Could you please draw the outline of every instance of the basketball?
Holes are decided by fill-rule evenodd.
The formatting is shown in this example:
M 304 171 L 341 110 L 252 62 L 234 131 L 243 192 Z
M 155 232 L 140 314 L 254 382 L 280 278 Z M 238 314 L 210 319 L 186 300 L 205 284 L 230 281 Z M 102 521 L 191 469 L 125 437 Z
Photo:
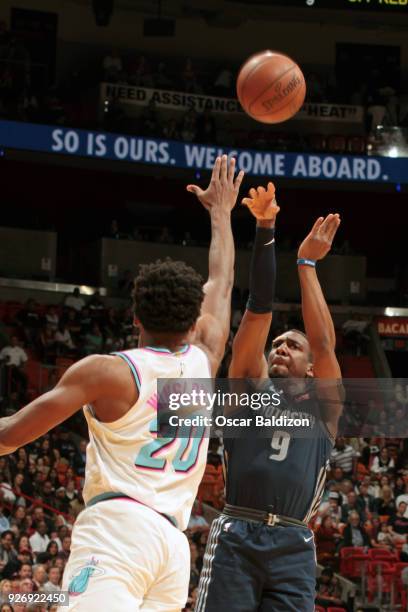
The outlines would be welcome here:
M 262 123 L 273 124 L 284 122 L 294 116 L 300 109 L 304 101 L 306 93 L 306 86 L 304 76 L 298 65 L 289 57 L 283 54 L 272 51 L 266 50 L 252 56 L 244 63 L 239 72 L 237 80 L 237 94 L 240 104 L 249 116 Z

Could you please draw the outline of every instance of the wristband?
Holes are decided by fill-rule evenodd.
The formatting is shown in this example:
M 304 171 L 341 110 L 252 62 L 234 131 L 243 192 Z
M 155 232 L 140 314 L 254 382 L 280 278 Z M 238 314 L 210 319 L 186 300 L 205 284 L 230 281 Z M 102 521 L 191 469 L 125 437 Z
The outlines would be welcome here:
M 316 267 L 316 261 L 310 259 L 306 259 L 300 258 L 298 259 L 297 260 L 297 265 L 304 265 L 312 267 Z

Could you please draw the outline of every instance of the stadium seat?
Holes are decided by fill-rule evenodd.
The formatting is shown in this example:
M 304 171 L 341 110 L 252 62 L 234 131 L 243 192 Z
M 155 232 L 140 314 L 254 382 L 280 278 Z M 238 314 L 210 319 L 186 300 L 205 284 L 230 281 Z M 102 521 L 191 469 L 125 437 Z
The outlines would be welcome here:
M 386 549 L 370 549 L 368 552 L 369 559 L 373 561 L 387 561 L 391 563 L 398 562 L 398 556 L 394 553 Z
M 340 549 L 340 573 L 345 576 L 350 576 L 353 572 L 353 561 L 355 557 L 359 555 L 363 555 L 364 560 L 368 562 L 368 556 L 364 552 L 364 547 L 344 547 Z
M 395 582 L 396 572 L 394 566 L 390 563 L 383 561 L 376 561 L 368 563 L 368 581 L 367 585 L 368 597 L 368 601 L 371 602 L 379 594 L 389 594 L 393 590 L 393 586 Z
M 326 609 L 318 605 L 315 605 L 315 612 L 326 612 Z
M 347 560 L 348 562 L 347 571 L 344 575 L 349 577 L 357 579 L 361 578 L 366 571 L 369 560 L 368 555 L 363 553 L 356 553 L 349 556 Z
M 346 610 L 342 607 L 329 607 L 328 609 L 327 607 L 327 612 L 346 612 Z
M 399 562 L 394 565 L 395 573 L 395 578 L 396 604 L 401 606 L 402 609 L 405 610 L 407 606 L 407 586 L 403 583 L 401 578 L 401 574 L 404 569 L 408 568 L 408 563 Z

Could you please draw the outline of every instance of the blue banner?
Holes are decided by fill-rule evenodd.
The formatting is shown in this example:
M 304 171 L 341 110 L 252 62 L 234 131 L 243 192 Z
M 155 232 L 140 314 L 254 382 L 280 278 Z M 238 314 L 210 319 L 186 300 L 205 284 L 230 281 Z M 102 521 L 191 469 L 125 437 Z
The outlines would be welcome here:
M 5 121 L 0 121 L 0 146 L 7 148 L 118 161 L 201 170 L 210 170 L 217 156 L 226 153 L 236 157 L 238 166 L 249 175 L 301 179 L 351 181 L 381 183 L 408 183 L 408 158 L 373 157 L 302 153 L 285 153 L 248 150 L 145 138 L 51 126 Z

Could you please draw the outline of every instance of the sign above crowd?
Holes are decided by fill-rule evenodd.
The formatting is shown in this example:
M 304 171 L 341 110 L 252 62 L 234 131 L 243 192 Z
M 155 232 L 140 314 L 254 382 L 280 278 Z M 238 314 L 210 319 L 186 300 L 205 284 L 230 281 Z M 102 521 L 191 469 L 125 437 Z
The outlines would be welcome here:
M 187 112 L 192 108 L 198 112 L 210 111 L 214 113 L 244 113 L 237 99 L 211 96 L 174 91 L 146 88 L 119 84 L 101 83 L 100 103 L 105 106 L 115 100 L 119 105 L 140 106 L 146 106 L 153 101 L 156 108 Z M 306 103 L 294 118 L 296 120 L 340 122 L 345 123 L 362 123 L 364 116 L 364 108 L 359 106 L 330 104 Z
M 377 331 L 380 336 L 389 337 L 408 337 L 408 317 L 379 317 L 377 320 Z
M 257 176 L 280 177 L 290 179 L 303 179 L 350 182 L 387 183 L 399 184 L 408 182 L 408 158 L 373 157 L 302 153 L 269 152 L 189 143 L 108 133 L 8 121 L 0 121 L 0 145 L 6 148 L 82 157 L 96 159 L 105 159 L 123 162 L 154 165 L 164 167 L 175 167 L 196 170 L 211 170 L 216 157 L 223 154 L 236 157 L 238 168 L 243 169 L 248 175 Z

